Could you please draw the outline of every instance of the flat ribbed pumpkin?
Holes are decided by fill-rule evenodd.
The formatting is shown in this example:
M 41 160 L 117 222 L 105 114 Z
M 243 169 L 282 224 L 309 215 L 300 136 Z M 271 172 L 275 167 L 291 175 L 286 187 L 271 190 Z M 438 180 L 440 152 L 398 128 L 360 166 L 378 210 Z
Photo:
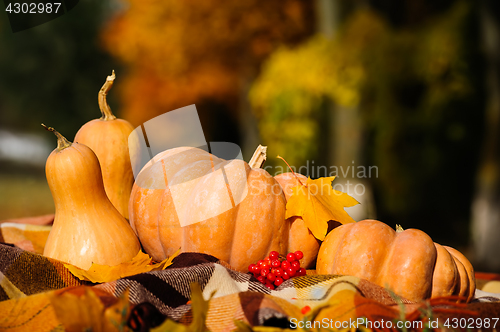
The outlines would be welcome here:
M 320 248 L 317 260 L 317 274 L 335 274 L 352 275 L 365 279 L 392 290 L 397 294 L 410 300 L 417 301 L 433 297 L 456 295 L 465 296 L 469 302 L 475 293 L 475 281 L 473 267 L 463 254 L 454 249 L 434 243 L 427 234 L 419 230 L 411 229 L 395 231 L 384 223 L 374 220 L 365 220 L 355 223 L 342 225 L 334 229 L 327 235 Z
M 238 271 L 247 271 L 248 265 L 262 259 L 272 250 L 286 255 L 289 225 L 285 220 L 285 197 L 280 186 L 274 178 L 263 169 L 250 167 L 247 163 L 241 160 L 227 160 L 220 159 L 201 149 L 181 147 L 162 152 L 154 157 L 140 172 L 133 187 L 129 207 L 130 222 L 147 253 L 157 260 L 162 260 L 171 255 L 179 248 L 184 252 L 198 252 L 210 254 L 227 262 Z

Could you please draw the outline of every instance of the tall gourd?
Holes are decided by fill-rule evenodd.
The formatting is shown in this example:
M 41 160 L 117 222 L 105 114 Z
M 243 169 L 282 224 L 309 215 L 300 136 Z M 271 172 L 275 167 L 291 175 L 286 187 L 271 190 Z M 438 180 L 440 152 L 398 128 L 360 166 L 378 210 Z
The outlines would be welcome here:
M 58 146 L 49 156 L 46 163 L 46 173 L 47 181 L 55 203 L 55 220 L 44 249 L 45 256 L 63 261 L 87 270 L 94 263 L 112 266 L 131 260 L 140 250 L 139 241 L 127 221 L 112 204 L 106 195 L 103 183 L 99 162 L 94 152 L 88 147 L 82 144 L 70 142 L 60 134 L 52 128 L 46 128 L 50 131 L 54 132 L 57 137 Z
M 124 217 L 128 220 L 128 204 L 131 190 L 134 180 L 130 155 L 129 150 L 128 138 L 130 134 L 134 129 L 132 125 L 126 120 L 116 118 L 113 114 L 107 102 L 106 97 L 114 82 L 115 78 L 115 74 L 113 70 L 112 75 L 108 76 L 98 95 L 98 102 L 102 114 L 101 118 L 92 120 L 82 126 L 75 136 L 75 142 L 84 144 L 91 148 L 98 157 L 102 171 L 105 190 L 107 195 L 113 204 Z M 135 152 L 132 152 L 132 159 L 135 159 Z

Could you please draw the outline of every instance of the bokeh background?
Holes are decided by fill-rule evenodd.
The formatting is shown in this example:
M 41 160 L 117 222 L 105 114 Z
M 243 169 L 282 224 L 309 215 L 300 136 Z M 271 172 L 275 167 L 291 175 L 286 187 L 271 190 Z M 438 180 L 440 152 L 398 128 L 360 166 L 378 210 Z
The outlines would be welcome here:
M 316 178 L 336 169 L 339 184 L 359 184 L 361 207 L 355 213 L 357 219 L 368 217 L 380 219 L 390 225 L 423 229 L 436 241 L 463 250 L 478 270 L 500 272 L 500 3 L 495 0 L 256 0 L 152 1 L 130 0 L 86 0 L 58 19 L 25 31 L 12 34 L 6 14 L 0 14 L 0 220 L 52 213 L 54 208 L 44 175 L 44 161 L 55 145 L 55 139 L 40 126 L 42 122 L 57 129 L 71 141 L 83 123 L 100 116 L 96 94 L 113 68 L 118 76 L 108 99 L 115 114 L 136 126 L 160 114 L 187 105 L 196 104 L 207 141 L 225 141 L 239 144 L 247 161 L 258 144 L 268 145 L 268 171 L 275 176 L 285 164 L 273 157 L 279 154 L 304 174 Z

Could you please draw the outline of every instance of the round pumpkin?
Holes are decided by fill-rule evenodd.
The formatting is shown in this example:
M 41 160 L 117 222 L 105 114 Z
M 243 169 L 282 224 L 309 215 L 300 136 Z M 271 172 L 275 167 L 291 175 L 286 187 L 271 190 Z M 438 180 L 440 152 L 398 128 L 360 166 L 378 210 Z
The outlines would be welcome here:
M 55 203 L 55 216 L 53 225 L 44 248 L 44 256 L 51 257 L 84 269 L 89 269 L 93 263 L 112 266 L 131 260 L 140 251 L 140 244 L 136 236 L 125 218 L 120 214 L 107 197 L 104 187 L 99 162 L 94 152 L 88 147 L 82 144 L 70 142 L 52 128 L 47 129 L 55 133 L 58 138 L 58 146 L 49 156 L 46 162 L 46 173 L 47 181 Z
M 420 230 L 412 229 L 394 231 L 391 227 L 379 221 L 373 220 L 365 220 L 355 223 L 342 225 L 334 229 L 327 235 L 320 248 L 317 259 L 317 273 L 322 274 L 340 274 L 357 276 L 393 290 L 397 294 L 410 300 L 417 301 L 433 297 L 456 295 L 465 296 L 469 302 L 474 295 L 475 289 L 474 271 L 472 265 L 461 253 L 454 249 L 434 243 L 428 235 Z
M 264 258 L 269 252 L 274 250 L 286 255 L 288 242 L 289 224 L 285 220 L 285 197 L 279 184 L 268 172 L 259 168 L 252 168 L 242 160 L 227 160 L 220 159 L 201 149 L 184 147 L 180 147 L 165 151 L 155 156 L 139 173 L 132 190 L 129 208 L 130 223 L 138 236 L 145 250 L 156 260 L 162 260 L 171 255 L 179 248 L 184 252 L 198 252 L 210 254 L 229 263 L 236 270 L 247 271 L 248 265 Z
M 101 118 L 92 120 L 83 125 L 76 134 L 74 141 L 80 143 L 84 144 L 91 148 L 97 156 L 101 167 L 104 185 L 107 196 L 116 208 L 124 217 L 128 219 L 128 205 L 132 186 L 134 181 L 134 177 L 132 169 L 131 156 L 129 149 L 129 136 L 135 128 L 127 121 L 117 118 L 113 114 L 107 102 L 106 98 L 107 94 L 111 88 L 115 79 L 115 74 L 113 70 L 112 75 L 108 76 L 98 95 L 98 101 L 102 116 Z M 136 159 L 136 151 L 132 145 L 132 160 Z
M 287 219 L 290 224 L 288 247 L 288 252 L 294 252 L 298 250 L 302 251 L 304 255 L 300 261 L 303 268 L 310 268 L 314 266 L 321 242 L 315 238 L 301 217 L 295 216 Z M 307 177 L 301 174 L 288 172 L 280 174 L 274 177 L 282 188 L 286 199 L 288 201 L 292 194 L 293 188 L 299 185 L 306 183 Z

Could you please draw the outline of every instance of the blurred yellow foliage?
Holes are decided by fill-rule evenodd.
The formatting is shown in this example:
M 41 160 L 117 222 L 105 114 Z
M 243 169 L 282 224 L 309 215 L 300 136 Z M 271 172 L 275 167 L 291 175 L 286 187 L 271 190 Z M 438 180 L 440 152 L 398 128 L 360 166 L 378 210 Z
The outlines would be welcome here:
M 369 11 L 362 10 L 356 13 L 334 39 L 329 39 L 322 35 L 317 35 L 298 47 L 282 47 L 273 53 L 267 61 L 261 74 L 255 82 L 250 92 L 249 97 L 259 121 L 261 135 L 265 144 L 271 142 L 279 153 L 286 156 L 292 165 L 301 165 L 304 160 L 313 156 L 316 151 L 314 146 L 318 141 L 321 103 L 326 96 L 338 104 L 350 107 L 357 106 L 360 102 L 363 85 L 366 79 L 367 71 L 363 62 L 363 52 L 385 34 L 387 29 L 381 19 Z
M 466 66 L 463 59 L 463 23 L 470 8 L 463 2 L 458 2 L 445 15 L 434 18 L 416 29 L 395 29 L 374 11 L 367 9 L 358 9 L 348 16 L 333 38 L 317 35 L 296 47 L 282 47 L 275 51 L 263 65 L 263 70 L 252 86 L 249 97 L 258 120 L 263 144 L 271 145 L 293 165 L 302 165 L 306 160 L 318 158 L 319 145 L 326 145 L 321 141 L 323 132 L 328 129 L 323 123 L 332 117 L 324 101 L 329 101 L 345 107 L 344 112 L 355 106 L 361 109 L 364 125 L 370 129 L 374 126 L 380 126 L 378 143 L 388 144 L 380 148 L 393 150 L 389 144 L 399 141 L 393 134 L 399 133 L 403 125 L 412 121 L 420 126 L 427 126 L 441 119 L 444 105 L 456 96 L 465 96 L 470 90 Z M 415 109 L 411 116 L 405 119 L 408 109 Z M 405 95 L 408 91 L 417 95 L 412 99 Z

